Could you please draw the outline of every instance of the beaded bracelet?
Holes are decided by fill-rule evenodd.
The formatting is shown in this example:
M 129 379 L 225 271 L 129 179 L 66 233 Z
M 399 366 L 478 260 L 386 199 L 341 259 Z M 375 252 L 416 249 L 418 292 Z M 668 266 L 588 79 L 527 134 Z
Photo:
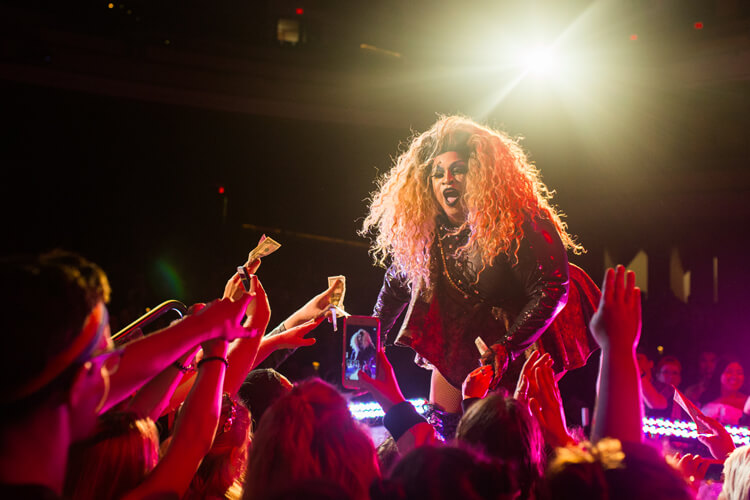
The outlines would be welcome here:
M 197 365 L 198 369 L 204 363 L 210 361 L 220 361 L 223 363 L 228 367 L 228 360 L 220 356 L 207 356 L 198 361 Z

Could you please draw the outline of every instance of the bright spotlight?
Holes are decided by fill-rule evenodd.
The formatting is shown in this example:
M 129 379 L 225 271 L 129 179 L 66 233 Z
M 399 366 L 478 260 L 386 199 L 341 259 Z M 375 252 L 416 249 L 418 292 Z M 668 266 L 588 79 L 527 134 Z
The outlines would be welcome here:
M 555 50 L 551 47 L 538 47 L 526 53 L 523 57 L 522 63 L 528 72 L 542 76 L 553 74 L 559 69 L 559 59 Z

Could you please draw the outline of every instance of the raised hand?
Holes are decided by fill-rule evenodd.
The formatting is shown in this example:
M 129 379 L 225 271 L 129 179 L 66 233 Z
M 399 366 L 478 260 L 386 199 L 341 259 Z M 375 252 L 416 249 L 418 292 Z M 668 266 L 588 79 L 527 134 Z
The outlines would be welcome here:
M 532 376 L 533 368 L 535 364 L 541 357 L 540 352 L 534 349 L 526 360 L 519 375 L 519 376 L 513 398 L 526 405 L 528 401 L 528 392 L 535 390 L 531 386 L 536 383 Z
M 271 311 L 266 293 L 257 275 L 250 275 L 250 292 L 247 294 L 254 297 L 247 307 L 246 312 L 247 318 L 244 324 L 245 328 L 250 332 L 250 336 L 263 335 L 270 321 Z
M 714 458 L 721 460 L 725 460 L 729 454 L 733 452 L 735 448 L 734 442 L 728 431 L 716 420 L 701 413 L 695 415 L 696 424 L 700 423 L 711 430 L 711 434 L 699 434 L 698 438 L 700 442 L 707 446 Z
M 335 288 L 340 282 L 340 280 L 335 280 L 328 289 L 315 296 L 283 322 L 287 329 L 307 322 L 314 319 L 322 318 L 330 314 L 331 296 Z
M 393 406 L 406 400 L 405 399 L 398 384 L 393 368 L 386 355 L 384 350 L 377 350 L 376 359 L 376 375 L 374 379 L 362 370 L 358 371 L 358 377 L 361 387 L 369 391 L 382 408 L 385 413 Z
M 530 412 L 538 421 L 546 441 L 550 446 L 557 447 L 564 446 L 574 442 L 568 431 L 560 393 L 552 366 L 552 359 L 546 354 L 535 363 L 531 378 L 535 381 L 528 395 L 528 404 Z
M 599 307 L 591 320 L 590 327 L 595 339 L 602 349 L 599 377 L 599 385 L 592 427 L 592 440 L 596 441 L 605 437 L 616 438 L 623 442 L 642 442 L 642 407 L 641 384 L 635 350 L 641 333 L 641 310 L 640 291 L 635 285 L 635 274 L 618 265 L 616 270 L 608 269 L 605 275 Z
M 677 461 L 677 467 L 687 481 L 696 492 L 699 488 L 701 483 L 705 476 L 709 466 L 716 461 L 704 458 L 698 455 L 689 454 L 683 455 L 678 453 L 673 456 Z
M 233 300 L 239 300 L 244 293 L 246 293 L 240 277 L 239 273 L 235 272 L 226 283 L 223 298 L 227 298 Z M 244 266 L 249 276 L 255 274 L 261 263 L 261 259 L 257 259 L 248 263 Z
M 635 274 L 631 271 L 626 271 L 624 267 L 620 265 L 616 270 L 608 269 L 606 273 L 598 310 L 591 319 L 590 326 L 595 339 L 602 348 L 626 349 L 631 350 L 638 344 L 641 330 L 641 310 L 640 289 L 635 286 Z
M 485 365 L 475 369 L 468 374 L 462 385 L 462 389 L 463 399 L 474 398 L 483 398 L 487 395 L 493 375 L 493 368 L 489 365 Z
M 310 346 L 316 343 L 316 339 L 313 337 L 307 338 L 306 335 L 319 325 L 323 321 L 323 317 L 311 320 L 307 322 L 284 331 L 275 335 L 264 337 L 262 341 L 262 345 L 272 346 L 272 350 L 283 349 L 295 349 L 301 347 Z
M 191 322 L 197 329 L 212 333 L 207 338 L 217 338 L 231 341 L 237 338 L 253 336 L 257 334 L 246 329 L 241 324 L 249 304 L 255 301 L 255 295 L 250 293 L 244 293 L 238 300 L 234 301 L 227 298 L 219 299 L 210 303 L 195 314 L 185 319 L 185 323 Z

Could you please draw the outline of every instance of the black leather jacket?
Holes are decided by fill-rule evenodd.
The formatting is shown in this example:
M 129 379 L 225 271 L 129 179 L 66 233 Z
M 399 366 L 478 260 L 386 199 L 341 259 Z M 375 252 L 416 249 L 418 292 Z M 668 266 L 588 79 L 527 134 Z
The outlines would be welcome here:
M 479 335 L 487 345 L 503 343 L 514 358 L 536 341 L 566 304 L 569 286 L 569 267 L 565 248 L 553 224 L 546 219 L 523 224 L 524 236 L 518 249 L 518 261 L 512 264 L 505 254 L 498 256 L 491 266 L 478 273 L 482 263 L 478 252 L 456 257 L 455 249 L 466 241 L 467 234 L 445 235 L 445 228 L 440 228 L 432 249 L 433 261 L 431 266 L 432 288 L 429 293 L 411 289 L 410 284 L 391 267 L 387 271 L 373 314 L 380 318 L 382 331 L 387 333 L 408 303 L 410 308 L 394 343 L 409 346 L 436 368 L 454 386 L 459 387 L 468 373 L 478 365 L 479 353 L 473 341 Z

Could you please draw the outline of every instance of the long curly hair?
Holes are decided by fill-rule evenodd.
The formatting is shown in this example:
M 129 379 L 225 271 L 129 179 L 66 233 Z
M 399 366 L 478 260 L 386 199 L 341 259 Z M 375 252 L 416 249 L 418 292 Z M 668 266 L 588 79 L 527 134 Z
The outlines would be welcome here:
M 406 151 L 398 157 L 393 168 L 378 179 L 376 191 L 371 195 L 369 211 L 360 231 L 361 235 L 376 233 L 371 252 L 376 264 L 385 267 L 389 259 L 399 272 L 407 277 L 412 285 L 430 287 L 430 266 L 432 245 L 436 235 L 436 218 L 441 211 L 433 194 L 431 179 L 433 158 L 447 151 L 455 151 L 468 160 L 465 193 L 461 201 L 467 215 L 464 223 L 455 232 L 469 228 L 468 242 L 458 250 L 459 254 L 475 248 L 481 249 L 482 269 L 489 266 L 495 257 L 504 252 L 512 263 L 517 260 L 519 245 L 524 236 L 522 225 L 525 220 L 548 219 L 554 224 L 565 247 L 579 253 L 584 250 L 567 231 L 567 226 L 550 202 L 553 194 L 542 182 L 540 172 L 529 160 L 520 145 L 505 133 L 478 124 L 463 116 L 443 116 L 427 131 L 414 137 Z

